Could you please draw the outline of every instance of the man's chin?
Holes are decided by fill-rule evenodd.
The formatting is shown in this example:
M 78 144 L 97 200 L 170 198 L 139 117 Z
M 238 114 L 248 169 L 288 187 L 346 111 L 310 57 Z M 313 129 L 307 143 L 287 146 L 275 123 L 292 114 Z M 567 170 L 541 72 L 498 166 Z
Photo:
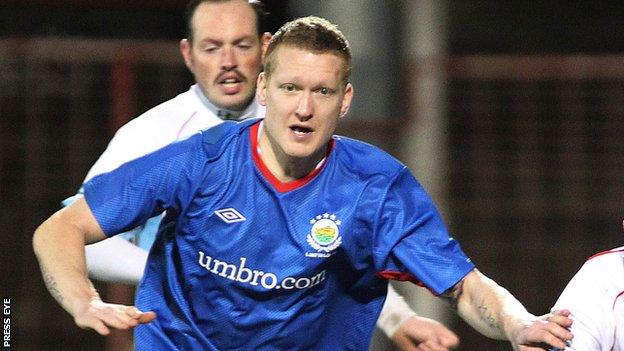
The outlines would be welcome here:
M 253 100 L 253 95 L 249 96 L 245 96 L 241 93 L 233 95 L 222 95 L 213 100 L 209 98 L 209 100 L 219 108 L 227 109 L 233 111 L 242 111 L 246 109 Z
M 325 155 L 325 151 L 323 148 L 316 150 L 311 149 L 313 148 L 307 148 L 297 147 L 293 148 L 287 152 L 288 157 L 292 159 L 291 160 L 299 162 L 320 161 Z

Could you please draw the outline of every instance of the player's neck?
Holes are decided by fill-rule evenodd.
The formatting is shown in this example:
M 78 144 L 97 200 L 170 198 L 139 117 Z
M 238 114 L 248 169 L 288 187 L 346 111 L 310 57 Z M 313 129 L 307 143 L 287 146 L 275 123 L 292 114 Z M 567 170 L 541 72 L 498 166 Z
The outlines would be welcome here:
M 260 156 L 267 169 L 280 181 L 285 183 L 305 177 L 321 165 L 327 153 L 327 145 L 322 148 L 312 155 L 304 158 L 292 157 L 283 152 L 283 150 L 275 140 L 271 140 L 269 136 L 265 133 L 260 132 L 260 136 L 258 142 Z

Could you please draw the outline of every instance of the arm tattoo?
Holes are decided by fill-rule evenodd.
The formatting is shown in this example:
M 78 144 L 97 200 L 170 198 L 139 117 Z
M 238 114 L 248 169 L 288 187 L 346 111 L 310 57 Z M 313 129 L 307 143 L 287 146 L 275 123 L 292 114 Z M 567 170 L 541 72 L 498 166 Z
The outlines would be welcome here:
M 54 278 L 48 271 L 45 267 L 42 266 L 42 270 L 44 282 L 47 288 L 53 297 L 60 303 L 62 303 L 64 299 L 60 291 L 57 286 L 57 283 Z
M 480 312 L 480 316 L 481 320 L 487 324 L 490 328 L 496 329 L 500 329 L 499 323 L 495 317 L 486 305 L 484 300 L 481 300 L 479 304 L 477 306 Z
M 485 300 L 481 300 L 477 305 L 479 313 L 479 318 L 491 328 L 496 329 L 500 329 L 499 323 L 495 317 L 487 306 Z M 456 311 L 458 310 L 458 304 L 461 297 L 463 293 L 463 279 L 442 295 L 444 297 L 449 300 L 452 308 Z

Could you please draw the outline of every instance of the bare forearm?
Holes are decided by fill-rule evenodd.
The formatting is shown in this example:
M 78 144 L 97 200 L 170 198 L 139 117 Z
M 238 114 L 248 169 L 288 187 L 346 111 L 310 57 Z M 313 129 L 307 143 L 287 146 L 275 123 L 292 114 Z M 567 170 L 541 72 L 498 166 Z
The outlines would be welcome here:
M 77 233 L 77 229 L 69 225 L 63 224 L 59 219 L 60 215 L 57 213 L 51 217 L 36 230 L 33 239 L 33 247 L 39 262 L 45 284 L 51 294 L 65 310 L 74 316 L 78 305 L 99 297 L 87 276 L 84 253 L 84 235 Z
M 33 239 L 33 247 L 40 264 L 45 283 L 51 294 L 72 317 L 77 325 L 82 328 L 91 328 L 103 335 L 110 334 L 110 328 L 127 329 L 142 323 L 148 323 L 157 317 L 153 311 L 143 312 L 132 306 L 104 303 L 99 297 L 88 277 L 85 260 L 85 244 L 103 240 L 105 236 L 95 217 L 84 199 L 79 199 L 74 203 L 60 210 L 43 223 L 35 232 Z
M 517 299 L 512 296 L 509 292 L 476 270 L 469 274 L 465 280 L 457 300 L 457 304 L 458 314 L 468 323 L 479 332 L 488 337 L 501 340 L 512 340 L 513 334 L 520 328 L 524 327 L 526 322 L 532 321 L 536 318 L 528 312 Z
M 484 335 L 491 338 L 510 341 L 515 350 L 526 349 L 543 349 L 550 346 L 559 349 L 564 348 L 573 337 L 568 329 L 573 321 L 569 317 L 569 311 L 563 310 L 537 317 L 527 311 L 521 303 L 506 290 L 479 272 L 475 269 L 456 285 L 449 295 L 457 305 L 458 313 L 472 326 Z

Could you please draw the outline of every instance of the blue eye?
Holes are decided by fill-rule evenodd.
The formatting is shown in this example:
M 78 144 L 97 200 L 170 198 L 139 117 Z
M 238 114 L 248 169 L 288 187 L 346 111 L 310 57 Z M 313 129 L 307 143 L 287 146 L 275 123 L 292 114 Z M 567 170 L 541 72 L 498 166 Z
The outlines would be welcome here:
M 324 88 L 320 88 L 316 91 L 322 95 L 330 95 L 334 92 L 333 90 L 329 88 L 323 87 Z

